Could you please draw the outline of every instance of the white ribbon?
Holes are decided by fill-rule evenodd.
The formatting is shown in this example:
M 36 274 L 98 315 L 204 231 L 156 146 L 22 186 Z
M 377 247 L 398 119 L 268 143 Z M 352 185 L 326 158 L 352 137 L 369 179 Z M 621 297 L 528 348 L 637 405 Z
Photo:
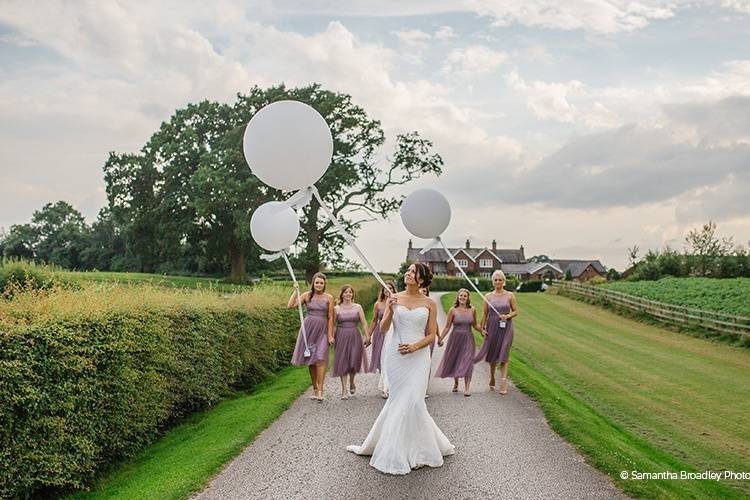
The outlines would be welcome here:
M 311 356 L 311 352 L 309 347 L 304 320 L 301 297 L 297 280 L 287 255 L 287 249 L 271 254 L 264 254 L 260 255 L 260 258 L 269 262 L 276 260 L 280 257 L 283 258 L 286 264 L 287 268 L 295 286 L 294 286 L 297 297 L 297 302 L 303 340 L 305 346 L 304 357 L 307 358 Z
M 500 313 L 490 302 L 484 295 L 475 285 L 473 281 L 468 277 L 462 268 L 455 259 L 453 255 L 445 245 L 439 235 L 428 243 L 426 247 L 421 250 L 419 254 L 423 254 L 438 245 L 442 246 L 446 253 L 459 271 L 470 285 L 480 296 L 483 300 L 499 317 Z

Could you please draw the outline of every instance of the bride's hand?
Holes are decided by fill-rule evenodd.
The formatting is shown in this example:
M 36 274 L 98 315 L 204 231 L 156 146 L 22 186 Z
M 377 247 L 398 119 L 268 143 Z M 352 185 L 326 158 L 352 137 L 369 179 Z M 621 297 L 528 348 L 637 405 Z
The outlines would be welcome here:
M 386 307 L 392 311 L 395 304 L 397 304 L 397 298 L 395 294 L 390 294 L 386 300 Z
M 402 355 L 409 354 L 415 352 L 417 349 L 414 344 L 399 344 L 399 348 L 398 346 L 399 351 Z

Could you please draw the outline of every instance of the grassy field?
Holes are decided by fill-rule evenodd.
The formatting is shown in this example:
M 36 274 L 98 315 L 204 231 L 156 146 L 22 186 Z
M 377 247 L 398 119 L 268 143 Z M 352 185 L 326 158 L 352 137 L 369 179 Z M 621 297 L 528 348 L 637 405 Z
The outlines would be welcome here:
M 518 294 L 521 317 L 516 320 L 516 333 L 509 374 L 520 388 L 538 400 L 553 428 L 577 447 L 590 462 L 608 474 L 629 495 L 651 497 L 741 497 L 750 493 L 750 481 L 723 482 L 690 480 L 674 481 L 666 480 L 622 481 L 619 476 L 621 470 L 649 472 L 690 470 L 699 471 L 750 471 L 750 397 L 747 392 L 750 382 L 750 354 L 745 350 L 690 337 L 623 318 L 600 308 L 562 297 L 542 294 Z M 451 293 L 443 298 L 446 308 L 453 297 Z
M 606 288 L 662 302 L 750 317 L 750 278 L 715 279 L 711 278 L 664 278 L 656 281 L 617 281 L 600 285 Z

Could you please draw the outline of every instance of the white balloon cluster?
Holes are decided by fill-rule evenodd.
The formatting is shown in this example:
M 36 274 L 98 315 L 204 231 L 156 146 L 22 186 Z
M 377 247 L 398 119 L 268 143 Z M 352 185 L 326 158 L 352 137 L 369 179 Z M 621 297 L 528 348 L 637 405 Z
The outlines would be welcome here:
M 309 105 L 296 101 L 285 100 L 272 103 L 259 110 L 248 123 L 243 138 L 243 152 L 251 171 L 264 183 L 276 189 L 287 191 L 304 189 L 312 185 L 322 177 L 330 164 L 333 152 L 333 140 L 329 127 L 321 115 Z M 260 206 L 253 214 L 251 221 L 251 233 L 256 242 L 267 251 L 278 252 L 291 246 L 299 235 L 299 220 L 295 212 L 286 203 L 271 201 Z

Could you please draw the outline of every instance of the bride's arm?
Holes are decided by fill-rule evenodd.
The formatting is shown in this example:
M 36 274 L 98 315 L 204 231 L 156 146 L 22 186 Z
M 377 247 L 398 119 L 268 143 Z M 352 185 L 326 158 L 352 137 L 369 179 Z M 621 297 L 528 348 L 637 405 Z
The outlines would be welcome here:
M 393 307 L 397 302 L 397 298 L 395 294 L 390 294 L 386 300 L 385 309 L 383 317 L 380 324 L 380 329 L 383 335 L 389 330 L 392 322 L 393 312 Z
M 429 313 L 428 322 L 428 327 L 427 329 L 429 333 L 424 338 L 417 342 L 412 344 L 399 344 L 399 352 L 402 354 L 412 353 L 429 345 L 433 342 L 437 334 L 437 321 L 436 323 L 437 308 L 436 303 L 430 300 L 428 306 Z

